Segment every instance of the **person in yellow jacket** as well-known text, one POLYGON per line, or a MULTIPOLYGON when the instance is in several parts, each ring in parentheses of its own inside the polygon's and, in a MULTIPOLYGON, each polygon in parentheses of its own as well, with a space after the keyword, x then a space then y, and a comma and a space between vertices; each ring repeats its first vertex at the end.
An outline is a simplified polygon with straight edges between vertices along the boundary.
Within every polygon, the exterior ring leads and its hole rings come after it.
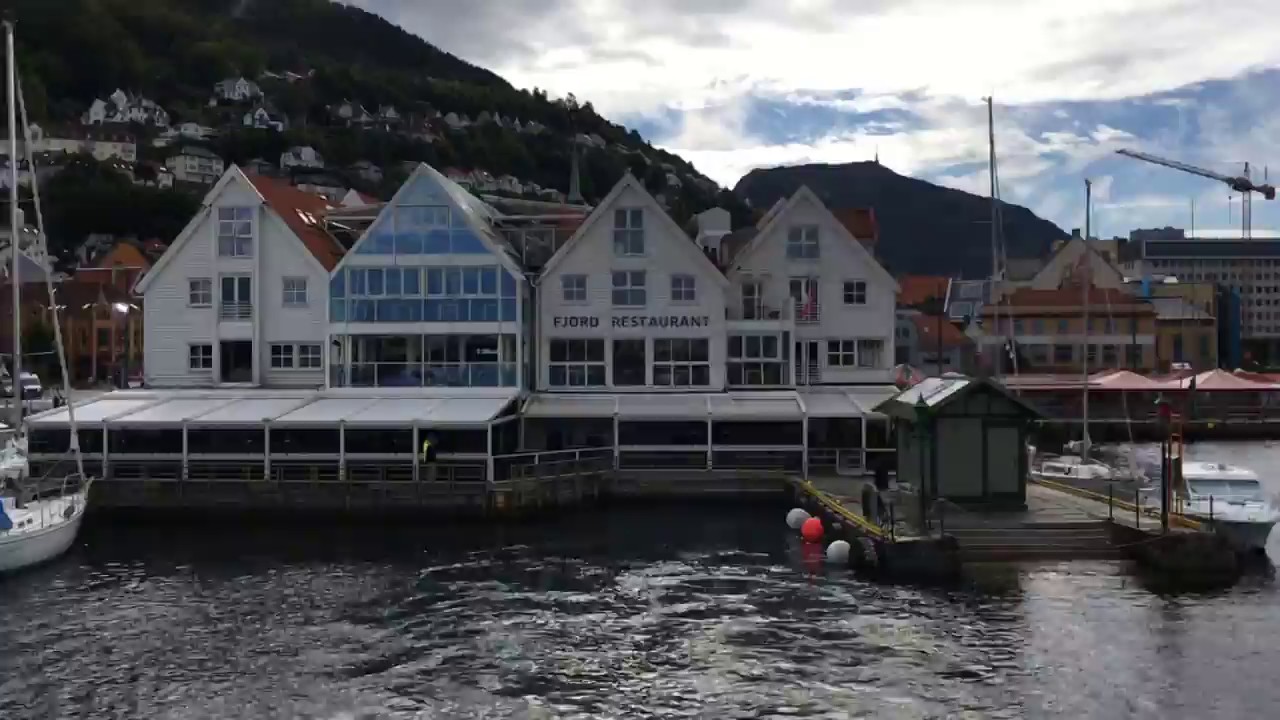
POLYGON ((434 481, 436 477, 436 468, 435 464, 436 454, 436 449, 434 443, 434 436, 428 435, 423 438, 421 453, 422 451, 421 464, 426 470, 426 475, 425 479, 429 481, 434 481))

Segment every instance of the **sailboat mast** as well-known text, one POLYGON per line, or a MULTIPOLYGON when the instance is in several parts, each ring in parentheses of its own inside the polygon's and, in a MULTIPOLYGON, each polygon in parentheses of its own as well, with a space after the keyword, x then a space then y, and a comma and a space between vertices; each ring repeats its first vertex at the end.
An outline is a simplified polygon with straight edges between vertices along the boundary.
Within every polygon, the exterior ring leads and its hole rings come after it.
POLYGON ((1089 412, 1089 365, 1088 354, 1089 344, 1091 271, 1092 261, 1090 245, 1091 229, 1091 180, 1085 178, 1086 202, 1085 233, 1083 250, 1082 294, 1083 317, 1082 368, 1083 399, 1082 432, 1083 456, 1087 456, 1090 444, 1088 424, 1089 412))
MULTIPOLYGON (((987 299, 994 309, 992 315, 994 325, 992 333, 1007 341, 1012 349, 1012 341, 1000 330, 999 293, 997 286, 999 279, 999 265, 997 199, 997 185, 993 105, 993 96, 984 97, 987 105, 989 154, 990 206, 990 219, 992 268, 989 281, 991 293, 987 299)), ((996 351, 992 363, 992 374, 998 378, 1007 343, 1002 343, 996 351)))
POLYGON ((14 417, 13 431, 21 436, 22 420, 21 350, 20 323, 20 285, 19 242, 20 238, 18 174, 15 30, 13 21, 7 17, 3 22, 6 42, 6 78, 9 142, 8 152, 10 171, 9 193, 10 219, 11 288, 12 336, 11 382, 14 417))

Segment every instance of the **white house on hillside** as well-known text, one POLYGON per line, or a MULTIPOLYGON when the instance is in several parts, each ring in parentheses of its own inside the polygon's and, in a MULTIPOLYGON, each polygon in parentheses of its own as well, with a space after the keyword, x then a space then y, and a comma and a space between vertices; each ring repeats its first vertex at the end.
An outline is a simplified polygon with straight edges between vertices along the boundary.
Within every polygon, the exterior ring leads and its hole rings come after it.
POLYGON ((606 389, 641 391, 666 390, 719 390, 724 388, 726 277, 631 175, 627 174, 546 264, 539 279, 539 362, 537 389, 547 391, 606 389))
POLYGON ((297 190, 281 180, 246 175, 233 165, 206 196, 201 209, 134 289, 144 297, 145 361, 146 383, 154 387, 265 386, 277 387, 320 387, 325 382, 325 344, 329 273, 343 255, 343 248, 318 226, 318 217, 329 207, 322 198, 297 190))
POLYGON ((321 169, 325 167, 325 159, 311 146, 294 146, 282 153, 280 161, 280 168, 285 171, 296 168, 321 169))
POLYGON ((215 99, 233 102, 241 102, 254 99, 262 95, 260 87, 254 82, 243 77, 226 79, 216 84, 214 88, 215 99))
POLYGON ((156 103, 146 98, 125 93, 123 90, 118 89, 105 100, 96 99, 82 117, 82 124, 89 125, 134 123, 153 125, 160 128, 167 127, 170 121, 168 113, 156 103))
POLYGON ((846 384, 888 382, 894 357, 896 281, 811 190, 802 186, 792 197, 775 205, 753 233, 726 248, 728 275, 734 286, 729 317, 744 321, 794 318, 793 347, 777 349, 783 358, 790 354, 795 385, 846 384))
POLYGON ((221 157, 206 148, 193 145, 182 148, 178 153, 166 159, 166 167, 173 173, 176 180, 181 181, 209 185, 217 181, 223 175, 225 164, 221 157))

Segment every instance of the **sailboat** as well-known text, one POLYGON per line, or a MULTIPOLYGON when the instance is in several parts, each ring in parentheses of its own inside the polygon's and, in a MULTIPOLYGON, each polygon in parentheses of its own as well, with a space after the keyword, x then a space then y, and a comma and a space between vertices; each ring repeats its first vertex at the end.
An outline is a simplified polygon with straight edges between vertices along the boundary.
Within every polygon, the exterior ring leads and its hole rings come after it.
MULTIPOLYGON (((70 446, 75 458, 77 472, 64 477, 56 489, 38 481, 31 488, 26 457, 26 441, 23 435, 23 402, 16 392, 12 403, 15 413, 14 434, 0 456, 0 573, 18 570, 41 564, 62 555, 76 539, 87 505, 91 480, 84 475, 73 405, 69 404, 70 446)), ((20 232, 22 225, 19 203, 18 145, 17 141, 18 109, 21 99, 16 68, 15 29, 12 21, 4 20, 7 77, 9 181, 11 286, 12 294, 12 351, 10 377, 21 378, 21 321, 20 232)), ((70 391, 65 355, 51 278, 46 272, 45 279, 62 376, 64 393, 69 397, 70 391)), ((31 183, 39 233, 37 242, 43 242, 44 231, 34 173, 31 183)), ((32 160, 29 136, 25 144, 27 159, 32 160)), ((28 127, 25 105, 22 109, 22 127, 28 127)))

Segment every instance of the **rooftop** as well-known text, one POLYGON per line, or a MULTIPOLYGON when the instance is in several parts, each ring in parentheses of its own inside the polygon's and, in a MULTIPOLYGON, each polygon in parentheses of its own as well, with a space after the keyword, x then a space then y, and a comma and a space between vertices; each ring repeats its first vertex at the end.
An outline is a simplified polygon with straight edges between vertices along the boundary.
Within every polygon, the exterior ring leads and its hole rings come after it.
POLYGON ((333 208, 328 200, 318 195, 301 190, 282 180, 255 174, 246 174, 248 179, 262 196, 269 207, 278 214, 328 272, 334 269, 345 253, 343 246, 322 228, 320 222, 324 215, 333 208))

